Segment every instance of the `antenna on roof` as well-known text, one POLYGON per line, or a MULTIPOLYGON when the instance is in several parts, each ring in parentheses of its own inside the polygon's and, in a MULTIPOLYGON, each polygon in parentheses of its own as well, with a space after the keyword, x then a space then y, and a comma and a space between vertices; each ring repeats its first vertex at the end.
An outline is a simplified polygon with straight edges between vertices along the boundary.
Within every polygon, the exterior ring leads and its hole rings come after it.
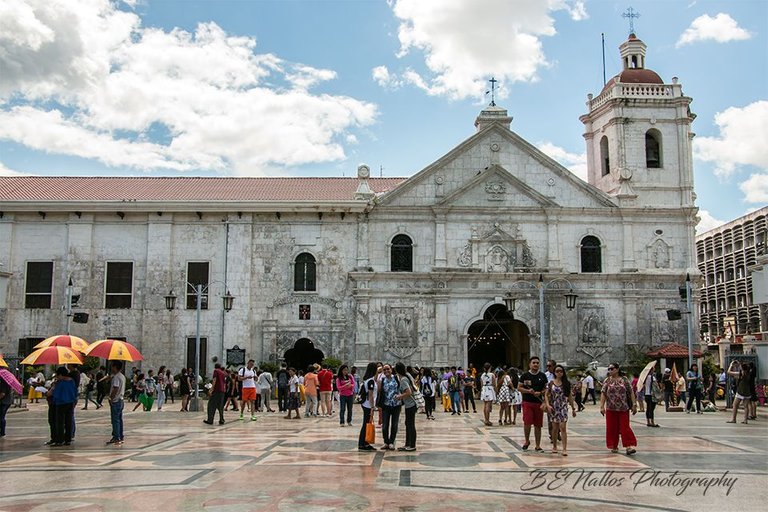
POLYGON ((601 33, 602 45, 602 59, 603 77, 604 87, 606 83, 606 75, 605 54, 605 37, 604 33, 601 33))
POLYGON ((380 177, 383 177, 383 165, 380 165, 380 177))

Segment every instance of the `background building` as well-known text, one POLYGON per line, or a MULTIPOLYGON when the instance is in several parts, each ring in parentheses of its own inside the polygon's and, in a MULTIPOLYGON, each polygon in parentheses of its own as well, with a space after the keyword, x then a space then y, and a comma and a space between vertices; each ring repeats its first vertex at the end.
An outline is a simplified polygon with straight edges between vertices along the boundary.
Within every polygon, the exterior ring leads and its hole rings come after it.
MULTIPOLYGON (((7 301, 0 317, 0 350, 26 352, 35 340, 66 329, 66 285, 71 278, 79 299, 75 310, 91 314, 89 323, 72 325, 72 332, 89 340, 119 336, 137 343, 151 366, 190 364, 196 330, 193 285, 208 285, 201 314, 202 362, 210 369, 210 357, 237 345, 258 361, 285 359, 298 367, 323 354, 358 363, 397 359, 429 365, 494 362, 523 366, 531 354, 540 354, 543 333, 545 354, 571 365, 592 361, 623 360, 630 347, 643 348, 686 339, 685 323, 668 321, 665 311, 679 304, 678 288, 689 273, 698 278, 693 259, 695 218, 690 101, 675 78, 668 84, 646 66, 646 45, 633 34, 619 47, 624 68, 595 96, 589 95, 584 117, 589 182, 585 183, 511 130, 512 117, 492 102, 475 120, 476 133, 409 179, 374 179, 366 166, 359 166, 357 178, 80 178, 0 177, 0 259, 9 273, 7 301), (233 311, 225 313, 219 298, 228 291, 236 297, 233 311), (172 289, 180 298, 176 310, 166 311, 164 298, 172 289), (568 310, 564 296, 572 287, 579 300, 568 310), (516 298, 516 309, 510 313, 504 301, 516 298)), ((418 135, 430 138, 432 128, 424 125, 418 135)))
POLYGON ((767 300, 755 294, 754 278, 764 282, 767 274, 760 271, 765 262, 768 207, 764 207, 696 237, 697 264, 702 276, 700 299, 701 333, 708 342, 714 343, 725 336, 736 343, 745 335, 768 331, 768 318, 766 314, 767 300))

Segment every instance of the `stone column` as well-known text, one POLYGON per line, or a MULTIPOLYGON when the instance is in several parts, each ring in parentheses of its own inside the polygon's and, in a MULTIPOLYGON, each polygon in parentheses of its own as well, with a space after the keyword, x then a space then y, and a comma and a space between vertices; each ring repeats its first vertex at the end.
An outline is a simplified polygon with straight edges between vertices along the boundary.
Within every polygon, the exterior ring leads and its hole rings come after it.
POLYGON ((435 296, 435 324, 434 357, 435 365, 441 365, 448 364, 448 348, 449 344, 448 333, 448 295, 435 296))
POLYGON ((560 256, 559 229, 560 224, 558 215, 551 215, 547 213, 547 262, 547 266, 550 270, 561 269, 560 256))
POLYGON ((447 267, 446 246, 446 218, 444 214, 437 214, 435 217, 435 246, 434 250, 435 258, 433 263, 434 267, 443 268, 447 267))
POLYGON ((358 222, 357 227, 358 231, 357 236, 357 270, 365 271, 370 267, 369 258, 368 242, 369 236, 368 237, 369 221, 367 212, 362 214, 358 215, 358 222))

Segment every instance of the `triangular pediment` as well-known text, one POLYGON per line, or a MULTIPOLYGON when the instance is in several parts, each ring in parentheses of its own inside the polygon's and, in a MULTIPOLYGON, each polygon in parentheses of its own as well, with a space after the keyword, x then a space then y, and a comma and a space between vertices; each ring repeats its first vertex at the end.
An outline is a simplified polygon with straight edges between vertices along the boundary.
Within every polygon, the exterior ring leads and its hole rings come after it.
POLYGON ((466 184, 438 202, 436 206, 451 207, 489 206, 494 207, 528 207, 535 208, 560 206, 554 201, 544 196, 498 165, 491 165, 466 184))
MULTIPOLYGON (((617 207, 616 201, 602 191, 586 183, 515 133, 504 127, 494 123, 471 136, 442 157, 379 198, 376 203, 380 206, 433 207, 437 205, 473 206, 562 207, 617 207), (491 174, 512 194, 501 202, 488 201, 481 204, 472 204, 472 195, 486 197, 483 180, 489 179, 491 174)), ((493 190, 490 185, 488 194, 492 196, 493 190)))

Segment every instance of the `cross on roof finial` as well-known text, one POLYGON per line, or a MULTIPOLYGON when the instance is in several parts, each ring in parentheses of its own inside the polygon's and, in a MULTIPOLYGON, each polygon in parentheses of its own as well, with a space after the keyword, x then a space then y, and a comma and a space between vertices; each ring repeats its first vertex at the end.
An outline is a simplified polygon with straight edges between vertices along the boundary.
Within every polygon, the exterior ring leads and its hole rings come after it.
MULTIPOLYGON (((490 106, 496 106, 495 101, 495 92, 496 84, 498 81, 493 77, 489 80, 488 80, 491 84, 491 99, 490 106)), ((486 91, 487 95, 489 91, 486 91)))
POLYGON ((635 34, 634 23, 634 19, 641 17, 640 13, 636 11, 630 6, 626 12, 622 13, 622 17, 629 19, 629 26, 630 34, 635 34))

